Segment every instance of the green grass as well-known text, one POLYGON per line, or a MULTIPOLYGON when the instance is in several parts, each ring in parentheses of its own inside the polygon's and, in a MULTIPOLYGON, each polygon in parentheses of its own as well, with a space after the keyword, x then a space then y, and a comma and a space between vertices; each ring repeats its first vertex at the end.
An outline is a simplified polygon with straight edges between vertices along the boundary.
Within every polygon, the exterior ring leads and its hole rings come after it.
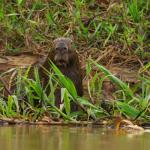
POLYGON ((149 102, 150 78, 147 76, 140 77, 140 85, 138 84, 137 90, 133 91, 131 87, 116 77, 109 71, 101 65, 90 59, 89 67, 87 68, 87 79, 92 69, 89 70, 89 68, 93 68, 94 66, 98 68, 98 70, 94 76, 90 80, 89 92, 92 97, 87 98, 78 96, 74 85, 72 81, 63 75, 57 67, 51 62, 51 66, 53 70, 53 73, 47 72, 50 78, 47 86, 51 86, 50 87, 49 95, 46 91, 46 87, 42 87, 38 73, 37 68, 34 68, 34 79, 29 79, 28 75, 30 68, 25 71, 27 72, 18 71, 17 81, 16 84, 18 85, 12 95, 8 95, 7 101, 1 98, 0 101, 0 108, 1 116, 22 118, 32 120, 40 119, 47 112, 52 118, 57 116, 58 117, 62 117, 66 120, 74 121, 80 118, 83 120, 91 119, 98 120, 104 117, 114 117, 117 111, 121 116, 134 120, 149 121, 149 102), (99 105, 101 102, 100 97, 102 94, 102 85, 105 78, 107 78, 118 87, 116 92, 114 93, 115 97, 114 100, 108 103, 107 108, 112 108, 108 110, 99 105), (58 84, 61 88, 62 86, 61 92, 62 94, 61 99, 64 103, 63 109, 60 109, 55 106, 55 98, 54 93, 58 84), (70 112, 70 105, 72 100, 74 102, 82 109, 77 112, 70 112), (95 97, 99 98, 99 101, 96 105, 92 103, 89 98, 97 99, 95 97), (100 72, 103 72, 104 76, 103 77, 99 76, 100 72), (93 89, 97 89, 92 93, 93 89))
POLYGON ((132 48, 132 53, 135 53, 142 57, 144 56, 144 52, 146 49, 147 38, 149 34, 149 28, 150 22, 148 18, 148 14, 150 6, 149 0, 142 1, 144 0, 136 1, 138 0, 124 1, 111 5, 108 13, 105 8, 101 9, 100 5, 96 0, 91 2, 83 0, 76 0, 71 2, 67 2, 60 0, 56 1, 46 2, 39 0, 33 2, 21 0, 17 0, 16 2, 8 1, 1 1, 0 14, 0 24, 2 31, 1 35, 1 39, 5 52, 13 52, 15 53, 25 49, 28 50, 34 50, 35 45, 42 48, 43 45, 49 49, 49 43, 55 38, 61 36, 71 36, 75 39, 75 43, 78 48, 82 50, 85 46, 88 48, 92 47, 96 47, 102 50, 109 45, 115 42, 116 46, 120 44, 120 47, 125 46, 124 49, 118 49, 118 51, 123 50, 128 56, 127 50, 132 48), (93 10, 90 5, 93 4, 95 8, 93 10))
MULTIPOLYGON (((30 1, 21 0, 13 1, 6 1, 2 0, 0 3, 0 26, 1 30, 0 43, 0 53, 3 55, 16 53, 24 51, 32 51, 38 53, 48 52, 51 47, 53 39, 62 36, 74 38, 74 46, 77 50, 80 56, 84 56, 83 60, 91 59, 86 66, 86 79, 88 79, 88 90, 89 98, 79 97, 73 84, 68 78, 64 77, 53 63, 52 66, 54 73, 48 73, 50 77, 48 84, 51 90, 47 96, 45 87, 42 87, 37 70, 34 70, 34 79, 30 79, 28 76, 30 68, 25 71, 18 70, 18 75, 16 81, 16 89, 14 93, 7 98, 1 97, 0 100, 0 114, 3 116, 25 118, 36 120, 48 112, 52 116, 62 117, 67 120, 75 120, 79 118, 86 119, 94 119, 96 120, 105 116, 115 116, 118 111, 123 116, 134 120, 138 119, 145 120, 149 120, 149 98, 150 78, 144 74, 149 70, 149 63, 144 63, 149 60, 149 50, 150 44, 149 40, 150 32, 150 21, 149 16, 150 4, 150 0, 123 0, 118 3, 117 2, 104 7, 96 0, 89 1, 81 0, 68 1, 60 0, 44 1, 40 0, 30 1), (111 58, 114 65, 116 62, 122 64, 126 61, 122 56, 129 58, 135 57, 136 59, 135 63, 127 61, 127 66, 129 62, 132 67, 140 63, 139 68, 140 70, 140 65, 144 66, 140 73, 140 82, 131 87, 125 82, 115 76, 103 66, 110 62, 111 58), (100 100, 102 96, 102 88, 104 80, 108 79, 117 86, 117 90, 114 94, 114 101, 110 101, 109 104, 111 108, 109 113, 100 106, 100 100), (57 108, 54 104, 55 99, 54 95, 57 85, 62 86, 62 98, 64 101, 64 109, 63 111, 57 108), (83 107, 79 112, 74 113, 70 111, 70 102, 73 101, 83 107), (113 48, 113 50, 100 60, 100 56, 113 48), (41 105, 40 107, 35 107, 35 102, 40 101, 41 105), (98 75, 103 72, 104 76, 102 77, 98 75), (93 68, 97 68, 96 73, 93 68), (96 104, 92 103, 96 100, 96 104)), ((0 88, 1 92, 4 89, 0 88)))

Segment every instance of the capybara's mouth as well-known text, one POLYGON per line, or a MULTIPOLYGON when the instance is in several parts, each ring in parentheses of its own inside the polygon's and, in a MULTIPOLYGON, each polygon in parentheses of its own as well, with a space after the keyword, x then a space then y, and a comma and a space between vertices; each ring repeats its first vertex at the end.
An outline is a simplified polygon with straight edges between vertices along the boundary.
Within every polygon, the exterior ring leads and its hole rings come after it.
POLYGON ((61 61, 57 61, 56 64, 58 66, 62 67, 66 67, 67 66, 67 62, 63 60, 59 60, 61 61))

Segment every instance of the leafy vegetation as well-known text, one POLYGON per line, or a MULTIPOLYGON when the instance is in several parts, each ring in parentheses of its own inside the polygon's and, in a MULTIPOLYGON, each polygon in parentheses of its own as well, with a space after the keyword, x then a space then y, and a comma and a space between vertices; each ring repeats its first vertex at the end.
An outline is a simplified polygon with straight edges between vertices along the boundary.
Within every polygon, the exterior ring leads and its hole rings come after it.
MULTIPOLYGON (((95 0, 88 1, 82 0, 67 1, 61 0, 53 0, 49 1, 37 0, 28 0, 30 1, 21 0, 13 1, 5 0, 0 1, 0 26, 1 30, 0 43, 0 52, 2 55, 11 54, 27 51, 31 51, 34 53, 45 53, 51 48, 52 40, 57 37, 64 36, 74 38, 74 47, 78 50, 82 63, 83 68, 86 71, 85 80, 88 84, 88 97, 78 97, 76 90, 71 80, 62 75, 62 74, 54 64, 52 64, 53 73, 47 72, 49 75, 49 80, 48 85, 51 89, 49 94, 46 93, 46 87, 42 87, 37 69, 34 70, 34 79, 29 78, 30 67, 25 71, 20 69, 15 80, 16 84, 16 90, 7 97, 2 94, 0 100, 0 112, 1 116, 22 118, 30 120, 34 120, 39 119, 46 115, 58 118, 62 117, 66 120, 89 120, 91 119, 98 120, 104 117, 112 117, 118 115, 133 120, 139 119, 143 121, 149 121, 150 119, 149 105, 150 93, 149 61, 150 37, 150 18, 149 14, 150 10, 150 0, 123 0, 119 2, 102 3, 101 1, 95 0), (105 66, 109 66, 111 64, 116 64, 119 66, 124 66, 138 70, 138 82, 132 86, 127 82, 122 80, 111 73, 105 66), (113 100, 109 100, 107 105, 110 109, 106 109, 100 105, 103 94, 103 84, 107 78, 118 88, 113 94, 113 100), (55 98, 54 93, 58 85, 62 87, 62 99, 64 103, 63 109, 58 109, 55 105, 55 98), (71 101, 75 102, 81 109, 77 112, 70 112, 70 105, 71 101)), ((2 85, 0 86, 1 94, 4 89, 2 85)))
MULTIPOLYGON (((104 108, 100 106, 100 101, 98 104, 94 104, 88 99, 84 97, 80 97, 78 96, 74 85, 72 81, 63 75, 57 67, 52 63, 51 67, 55 73, 47 72, 50 78, 48 83, 46 87, 42 87, 38 73, 37 68, 34 68, 34 79, 29 79, 28 75, 30 68, 21 74, 19 69, 17 77, 17 81, 16 83, 20 86, 16 86, 16 89, 13 94, 8 96, 7 100, 1 98, 0 103, 0 110, 2 116, 11 117, 17 117, 21 118, 34 120, 39 119, 44 115, 48 113, 51 117, 63 117, 66 121, 66 119, 72 121, 77 120, 81 118, 85 120, 90 119, 90 118, 96 120, 105 117, 110 117, 116 116, 116 112, 128 118, 134 120, 139 119, 145 120, 149 120, 149 88, 150 90, 149 81, 149 77, 145 76, 146 77, 141 77, 141 81, 138 89, 139 91, 134 91, 124 82, 112 74, 105 68, 99 64, 92 60, 91 60, 89 65, 93 66, 94 64, 98 69, 96 74, 97 79, 94 79, 95 75, 89 82, 90 85, 94 85, 96 86, 89 86, 90 93, 97 85, 101 85, 99 89, 95 91, 94 96, 97 94, 99 96, 103 94, 99 92, 102 91, 102 85, 106 77, 116 85, 118 86, 118 91, 114 92, 115 97, 114 100, 109 101, 109 103, 107 107, 111 106, 110 110, 104 108), (58 85, 62 87, 61 92, 62 94, 61 99, 64 103, 63 109, 58 109, 55 105, 55 98, 54 93, 58 85), (81 109, 77 112, 71 112, 70 107, 71 101, 74 101, 81 109), (46 92, 46 88, 50 85, 50 90, 48 94, 46 92), (100 72, 104 72, 104 77, 100 76, 100 72), (140 90, 141 84, 142 88, 140 90)), ((91 98, 95 99, 91 93, 91 98)))

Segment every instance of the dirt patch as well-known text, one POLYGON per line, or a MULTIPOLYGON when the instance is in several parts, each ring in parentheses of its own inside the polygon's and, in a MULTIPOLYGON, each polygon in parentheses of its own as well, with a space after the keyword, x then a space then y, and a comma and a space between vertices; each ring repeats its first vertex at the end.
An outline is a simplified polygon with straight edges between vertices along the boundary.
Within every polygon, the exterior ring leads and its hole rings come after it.
POLYGON ((31 65, 32 65, 32 66, 42 62, 43 59, 44 61, 45 57, 43 56, 42 58, 40 55, 32 54, 19 54, 21 55, 13 56, 6 56, 0 57, 0 73, 2 73, 8 70, 8 69, 17 68, 17 67, 21 68, 25 68, 31 65))

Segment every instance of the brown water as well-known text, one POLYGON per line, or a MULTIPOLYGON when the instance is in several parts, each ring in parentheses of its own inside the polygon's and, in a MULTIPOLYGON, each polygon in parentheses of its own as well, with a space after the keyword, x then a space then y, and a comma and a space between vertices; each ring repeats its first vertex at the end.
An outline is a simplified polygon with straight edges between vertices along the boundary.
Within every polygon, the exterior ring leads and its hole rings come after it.
POLYGON ((141 135, 133 135, 135 136, 127 135, 117 135, 115 131, 114 130, 97 128, 83 127, 71 127, 49 126, 4 126, 6 127, 1 126, 0 129, 0 150, 150 150, 150 133, 144 133, 141 135))

